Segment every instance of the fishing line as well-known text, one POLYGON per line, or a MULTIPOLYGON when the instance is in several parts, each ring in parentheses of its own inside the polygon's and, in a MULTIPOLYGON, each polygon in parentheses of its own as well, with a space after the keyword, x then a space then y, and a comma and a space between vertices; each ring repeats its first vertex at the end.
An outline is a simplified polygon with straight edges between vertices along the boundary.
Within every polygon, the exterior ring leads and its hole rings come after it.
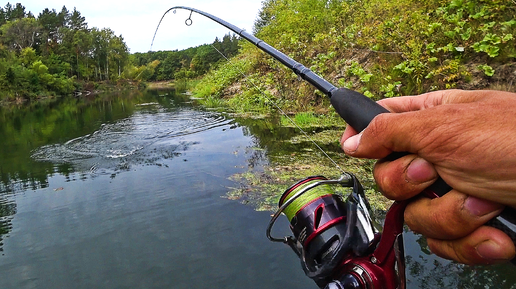
MULTIPOLYGON (((244 29, 240 29, 222 20, 198 10, 187 7, 177 6, 169 9, 163 14, 159 22, 153 37, 150 50, 152 50, 153 44, 158 30, 166 14, 171 11, 176 15, 176 9, 185 9, 190 11, 190 16, 185 22, 186 26, 190 26, 194 23, 191 18, 194 11, 203 15, 219 23, 228 28, 260 48, 264 50, 263 44, 269 46, 264 42, 246 33, 244 29)), ((336 89, 334 86, 310 71, 300 64, 286 57, 278 59, 278 60, 288 67, 294 70, 298 75, 312 84, 323 92, 328 93, 336 89)), ((305 131, 294 121, 273 101, 254 83, 237 67, 237 71, 256 89, 276 108, 298 129, 300 130, 303 135, 321 151, 326 158, 330 160, 341 173, 346 174, 345 170, 338 165, 305 131)), ((211 45, 219 54, 229 62, 229 59, 215 47, 211 45)))
MULTIPOLYGON (((244 79, 248 82, 266 98, 266 100, 273 104, 274 107, 279 111, 287 118, 289 122, 293 124, 296 128, 300 130, 302 134, 322 152, 324 156, 328 159, 344 174, 347 173, 322 149, 308 134, 308 133, 303 130, 293 119, 289 117, 287 113, 266 95, 264 91, 260 88, 253 82, 250 79, 239 67, 235 67, 239 73, 243 76, 244 79)), ((229 63, 229 59, 220 51, 212 44, 210 45, 229 63)))

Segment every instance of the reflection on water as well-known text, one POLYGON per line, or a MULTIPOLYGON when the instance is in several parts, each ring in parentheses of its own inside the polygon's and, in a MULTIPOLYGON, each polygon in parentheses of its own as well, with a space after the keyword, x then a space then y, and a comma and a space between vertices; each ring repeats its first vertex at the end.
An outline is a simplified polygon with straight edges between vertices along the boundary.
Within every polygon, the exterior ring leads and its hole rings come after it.
MULTIPOLYGON (((222 198, 233 183, 227 177, 244 171, 249 167, 258 168, 267 162, 267 155, 275 150, 284 150, 277 140, 290 138, 295 131, 278 127, 268 120, 234 119, 196 107, 184 96, 161 92, 151 92, 89 99, 70 99, 47 105, 41 104, 16 110, 0 109, 0 242, 0 288, 316 288, 314 284, 304 276, 297 258, 288 247, 271 243, 264 236, 271 213, 253 211, 252 207, 222 198)), ((479 267, 460 266, 440 259, 428 253, 423 238, 406 233, 408 288, 512 288, 515 281, 511 266, 479 267)), ((281 218, 277 234, 288 235, 288 224, 281 218)), ((294 144, 288 151, 297 149, 294 144)))
MULTIPOLYGON (((270 217, 268 213, 260 212, 221 197, 232 183, 226 178, 246 168, 256 145, 253 139, 243 127, 219 114, 196 109, 183 96, 136 95, 66 102, 49 107, 26 108, 17 113, 0 110, 0 117, 5 121, 0 127, 2 153, 0 190, 1 228, 3 254, 0 258, 0 288, 298 288, 312 285, 298 268, 298 260, 281 246, 274 246, 265 238, 264 227, 270 217)), ((252 165, 260 165, 255 158, 252 165)))
POLYGON ((11 221, 12 217, 16 212, 16 206, 14 202, 8 198, 1 195, 0 196, 0 251, 3 251, 3 241, 4 235, 8 234, 9 232, 12 228, 11 221))
POLYGON ((516 277, 514 273, 515 268, 512 264, 508 264, 492 266, 468 266, 454 263, 437 257, 431 254, 423 237, 409 232, 405 234, 405 244, 407 251, 406 261, 408 280, 408 288, 423 288, 421 289, 437 288, 516 288, 516 277))

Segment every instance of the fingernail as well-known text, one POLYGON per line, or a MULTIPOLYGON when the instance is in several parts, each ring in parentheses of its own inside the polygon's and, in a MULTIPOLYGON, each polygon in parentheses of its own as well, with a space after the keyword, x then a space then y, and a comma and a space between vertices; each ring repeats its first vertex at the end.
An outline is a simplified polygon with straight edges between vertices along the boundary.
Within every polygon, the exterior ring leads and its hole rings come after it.
POLYGON ((409 165, 406 172, 407 181, 415 183, 422 183, 430 181, 437 178, 437 174, 432 164, 425 160, 421 158, 415 158, 409 165))
POLYGON ((469 211, 472 215, 478 216, 480 217, 493 212, 501 210, 503 207, 502 205, 489 201, 477 198, 472 196, 468 196, 468 197, 464 203, 464 208, 469 211))
POLYGON ((503 261, 508 259, 508 256, 505 255, 503 249, 500 245, 495 242, 491 241, 485 241, 478 245, 476 248, 477 253, 484 259, 488 260, 497 261, 503 261))
POLYGON ((363 134, 359 134, 349 138, 344 142, 343 147, 344 151, 347 153, 355 153, 358 148, 362 135, 363 134))

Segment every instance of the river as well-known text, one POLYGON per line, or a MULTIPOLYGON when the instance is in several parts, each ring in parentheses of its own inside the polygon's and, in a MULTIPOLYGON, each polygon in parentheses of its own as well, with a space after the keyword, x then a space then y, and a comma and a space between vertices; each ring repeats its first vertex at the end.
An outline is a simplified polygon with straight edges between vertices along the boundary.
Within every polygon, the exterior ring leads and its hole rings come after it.
MULTIPOLYGON (((296 256, 288 247, 269 242, 264 233, 272 212, 257 212, 253 207, 224 197, 230 188, 237 185, 229 177, 268 164, 268 148, 262 145, 285 135, 268 119, 240 119, 200 107, 186 96, 169 91, 148 91, 107 95, 80 99, 73 98, 18 108, 0 108, 0 288, 303 288, 316 288, 312 281, 304 276, 296 256)), ((462 266, 437 258, 428 252, 422 238, 407 231, 405 238, 407 260, 408 288, 516 288, 512 265, 495 266, 490 268, 462 266)), ((288 234, 288 224, 282 218, 276 227, 276 234, 288 234)))

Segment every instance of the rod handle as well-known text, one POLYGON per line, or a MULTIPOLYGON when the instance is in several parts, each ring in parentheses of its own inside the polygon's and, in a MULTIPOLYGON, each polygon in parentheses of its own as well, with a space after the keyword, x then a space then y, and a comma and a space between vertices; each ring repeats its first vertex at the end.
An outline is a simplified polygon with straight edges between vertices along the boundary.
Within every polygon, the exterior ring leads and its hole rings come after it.
POLYGON ((389 113, 389 111, 361 93, 345 88, 339 88, 339 89, 332 91, 330 97, 331 103, 337 112, 346 122, 349 125, 358 132, 363 131, 376 116, 382 113, 389 113))
MULTIPOLYGON (((389 113, 389 111, 361 93, 345 88, 340 88, 330 92, 331 103, 339 115, 352 127, 358 132, 363 131, 376 116, 382 113, 389 113)), ((496 228, 504 232, 512 239, 516 246, 516 209, 507 206, 500 215, 490 220, 486 225, 496 228)), ((442 196, 452 189, 440 176, 436 181, 423 192, 427 196, 433 198, 442 196)), ((394 152, 386 158, 393 159, 397 159, 408 154, 404 152, 394 152)), ((511 261, 516 266, 516 258, 511 261)))

